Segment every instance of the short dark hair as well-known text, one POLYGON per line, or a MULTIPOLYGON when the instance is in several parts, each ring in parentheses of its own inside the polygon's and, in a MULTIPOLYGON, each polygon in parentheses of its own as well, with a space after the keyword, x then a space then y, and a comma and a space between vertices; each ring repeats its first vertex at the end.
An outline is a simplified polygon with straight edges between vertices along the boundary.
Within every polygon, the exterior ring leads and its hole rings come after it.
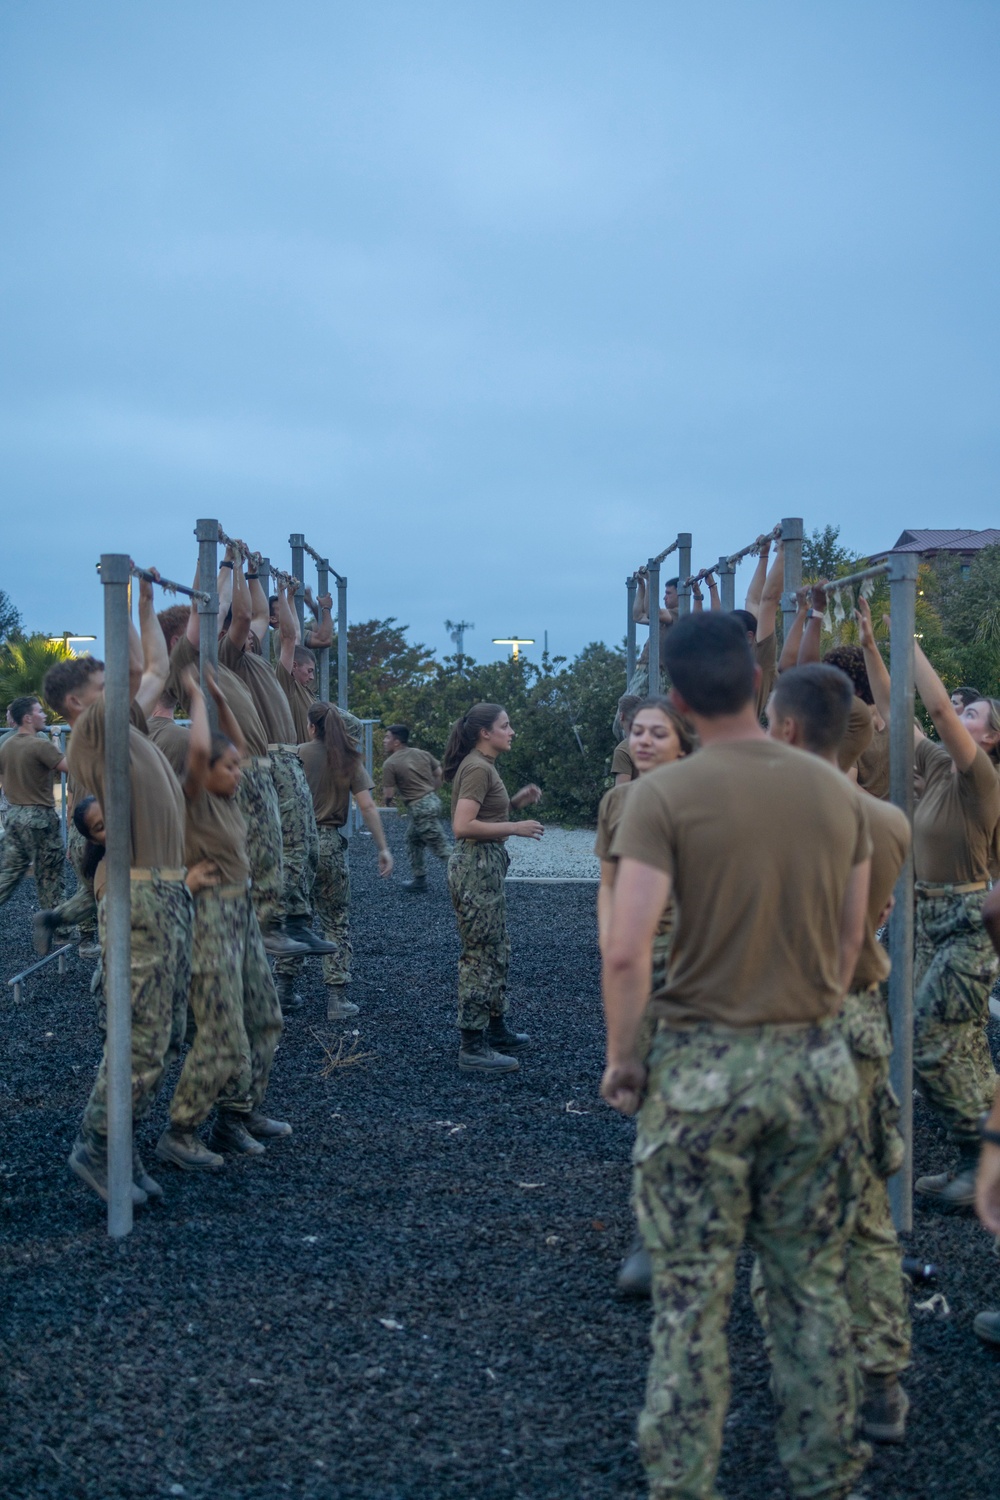
POLYGON ((856 645, 840 645, 832 648, 824 654, 823 661, 837 668, 849 677, 853 685, 855 694, 864 702, 870 706, 875 706, 862 648, 856 645))
POLYGON ((408 744, 410 732, 409 726, 402 724, 393 724, 386 727, 386 732, 393 735, 403 743, 408 744))
POLYGON ((302 645, 295 645, 293 656, 293 662, 296 664, 303 664, 311 662, 315 665, 315 658, 313 652, 308 648, 302 645))
POLYGON ((104 663, 89 654, 59 661, 47 671, 43 684, 43 696, 55 713, 62 714, 68 696, 84 686, 93 675, 104 670, 104 663))
POLYGON ((692 711, 708 718, 737 713, 754 699, 754 663, 744 629, 733 615, 704 612, 683 617, 666 633, 662 648, 664 665, 671 681, 692 711))
POLYGON ((801 727, 806 748, 815 753, 827 755, 838 749, 847 731, 854 691, 851 679, 839 668, 827 663, 813 663, 789 669, 779 677, 772 701, 774 717, 779 718, 794 718, 801 727))
POLYGON ((180 636, 184 635, 190 618, 190 605, 177 604, 160 611, 157 616, 167 642, 168 646, 180 636))
POLYGON ((977 689, 970 686, 961 686, 953 690, 949 696, 953 697, 956 696, 960 697, 963 703, 963 707, 967 708, 972 703, 981 700, 984 695, 977 689))
POLYGON ((219 731, 212 733, 209 763, 210 767, 215 765, 223 756, 231 751, 238 753, 237 748, 229 737, 219 731))
POLYGON ((680 582, 679 576, 667 579, 664 581, 664 588, 669 587, 678 587, 680 582))
POLYGON ((279 595, 275 595, 268 598, 269 616, 275 612, 275 609, 279 601, 279 595))
POLYGON ((33 707, 39 703, 39 699, 35 696, 18 696, 9 705, 9 713, 14 723, 19 726, 33 707))
POLYGON ((744 609, 738 609, 731 612, 733 617, 742 623, 745 630, 756 636, 758 623, 757 618, 752 612, 744 609))

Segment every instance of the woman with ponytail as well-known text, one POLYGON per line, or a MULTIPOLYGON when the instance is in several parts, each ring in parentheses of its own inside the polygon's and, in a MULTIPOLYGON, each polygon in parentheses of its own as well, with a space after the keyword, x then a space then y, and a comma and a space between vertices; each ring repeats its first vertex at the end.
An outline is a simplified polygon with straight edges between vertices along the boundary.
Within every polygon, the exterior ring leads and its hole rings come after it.
POLYGON ((510 1072, 519 1066, 511 1054, 528 1045, 529 1036, 507 1029, 506 978, 511 953, 506 922, 505 877, 510 861, 504 843, 512 836, 541 839, 544 829, 536 820, 509 822, 509 812, 541 801, 540 787, 530 783, 510 798, 495 765, 498 755, 509 749, 515 734, 505 710, 497 704, 479 703, 453 725, 444 757, 444 778, 452 783, 452 823, 456 842, 448 863, 448 883, 462 943, 458 980, 459 1069, 473 1071, 510 1072))
POLYGON ((313 896, 324 937, 336 945, 336 952, 323 957, 324 980, 328 990, 327 1020, 344 1019, 358 1013, 358 1006, 347 1000, 344 992, 351 979, 352 952, 349 935, 350 884, 347 857, 347 841, 342 832, 348 815, 351 794, 378 849, 379 874, 384 878, 392 873, 393 858, 388 849, 379 813, 370 794, 373 786, 362 757, 348 737, 339 714, 328 702, 316 701, 308 708, 308 742, 297 747, 312 796, 319 838, 319 857, 313 896))

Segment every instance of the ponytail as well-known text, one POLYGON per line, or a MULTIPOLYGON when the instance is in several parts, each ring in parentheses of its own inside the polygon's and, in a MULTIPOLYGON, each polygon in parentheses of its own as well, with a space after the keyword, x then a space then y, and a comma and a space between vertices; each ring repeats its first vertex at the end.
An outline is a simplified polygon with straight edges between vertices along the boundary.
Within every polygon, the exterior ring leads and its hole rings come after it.
POLYGON ((362 757, 348 737, 338 710, 327 702, 317 701, 312 703, 308 711, 308 721, 313 727, 317 738, 325 747, 327 770, 338 787, 349 784, 353 770, 362 757))
POLYGON ((443 776, 445 781, 452 782, 462 760, 477 746, 481 732, 490 730, 504 710, 502 706, 491 703, 478 703, 452 726, 443 759, 443 776))

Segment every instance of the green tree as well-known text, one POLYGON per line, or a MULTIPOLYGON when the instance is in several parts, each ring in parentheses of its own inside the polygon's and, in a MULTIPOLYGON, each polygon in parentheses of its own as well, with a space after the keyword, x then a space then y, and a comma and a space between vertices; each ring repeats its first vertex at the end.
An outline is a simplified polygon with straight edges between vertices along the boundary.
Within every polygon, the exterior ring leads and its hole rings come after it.
POLYGON ((9 596, 5 591, 0 590, 0 643, 20 638, 22 631, 22 619, 20 613, 9 596))
POLYGON ((8 706, 17 697, 30 695, 39 697, 43 703, 42 686, 46 672, 52 665, 73 655, 62 640, 53 640, 42 634, 37 633, 23 639, 7 641, 0 646, 0 709, 5 713, 8 706))
POLYGON ((840 527, 828 524, 822 528, 816 528, 809 537, 803 539, 802 567, 804 581, 810 581, 844 575, 855 570, 863 561, 862 556, 851 552, 839 544, 840 527))

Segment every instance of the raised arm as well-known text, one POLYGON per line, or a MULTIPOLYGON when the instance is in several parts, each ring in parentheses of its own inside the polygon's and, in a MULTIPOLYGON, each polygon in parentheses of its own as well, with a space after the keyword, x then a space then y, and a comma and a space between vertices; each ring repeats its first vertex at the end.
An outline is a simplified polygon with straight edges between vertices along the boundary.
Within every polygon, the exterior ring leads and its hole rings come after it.
MULTIPOLYGON (((155 610, 153 584, 142 578, 139 590, 139 620, 143 665, 140 684, 134 697, 145 714, 151 712, 162 692, 169 673, 169 656, 164 635, 155 610)), ((159 576, 155 569, 148 569, 157 580, 159 576)))
POLYGON ((777 614, 784 585, 784 547, 783 543, 778 546, 775 558, 767 574, 757 612, 757 627, 756 638, 759 643, 775 633, 777 614))
POLYGON ((245 645, 250 634, 252 617, 252 606, 249 586, 244 575, 242 565, 237 565, 233 571, 232 615, 231 622, 227 632, 228 637, 233 646, 242 649, 245 645))
POLYGON ((647 575, 647 569, 643 566, 636 571, 636 590, 633 602, 632 616, 634 621, 639 624, 648 623, 647 575))
POLYGON ((293 578, 288 586, 278 585, 277 598, 277 611, 280 646, 280 662, 287 672, 291 673, 294 662, 294 655, 299 637, 298 621, 293 601, 295 594, 296 582, 293 578))
POLYGON ((317 616, 318 622, 315 628, 307 628, 305 635, 305 645, 314 650, 331 646, 333 635, 332 612, 333 601, 331 594, 324 594, 317 600, 317 616))
POLYGON ((786 634, 777 667, 778 674, 788 670, 798 663, 800 646, 809 608, 810 590, 806 586, 796 591, 796 615, 786 634))
POLYGON ((246 743, 241 729, 226 700, 210 667, 206 671, 206 687, 217 708, 219 729, 231 742, 236 749, 241 759, 246 759, 248 752, 246 743))
POLYGON ((251 629, 258 643, 262 645, 269 627, 270 615, 267 588, 268 579, 261 581, 260 574, 263 558, 259 552, 253 552, 248 555, 247 583, 249 591, 251 610, 251 629))
POLYGON ((937 673, 925 655, 918 641, 914 641, 914 673, 915 687, 937 730, 941 742, 947 750, 959 772, 966 772, 975 760, 978 747, 965 724, 953 707, 948 692, 937 673))
POLYGON ((859 639, 864 655, 869 682, 877 711, 886 726, 890 725, 891 683, 889 673, 875 640, 869 604, 863 597, 858 599, 855 618, 858 627, 859 639))
POLYGON ((143 674, 143 650, 141 641, 130 614, 129 619, 129 702, 135 701, 139 691, 143 674))
MULTIPOLYGON (((200 645, 200 617, 198 613, 198 605, 196 600, 192 599, 190 605, 189 616, 185 633, 187 639, 191 645, 198 649, 200 645)), ((193 583, 193 589, 200 590, 200 563, 196 566, 193 583)))
POLYGON ((185 797, 192 802, 203 789, 209 772, 211 755, 211 731, 205 699, 199 683, 197 674, 193 668, 186 668, 182 681, 189 698, 190 725, 186 774, 183 786, 185 797))
POLYGON ((826 580, 813 584, 810 588, 810 608, 802 631, 798 655, 798 665, 803 665, 819 663, 821 659, 822 620, 827 607, 826 580))
POLYGON ((770 539, 761 547, 745 600, 745 609, 755 615, 758 619, 758 633, 760 636, 759 625, 759 611, 767 575, 770 545, 770 539))
POLYGON ((224 558, 220 565, 217 579, 218 611, 220 621, 225 619, 231 605, 234 585, 235 569, 239 562, 237 550, 233 544, 227 544, 224 558))

